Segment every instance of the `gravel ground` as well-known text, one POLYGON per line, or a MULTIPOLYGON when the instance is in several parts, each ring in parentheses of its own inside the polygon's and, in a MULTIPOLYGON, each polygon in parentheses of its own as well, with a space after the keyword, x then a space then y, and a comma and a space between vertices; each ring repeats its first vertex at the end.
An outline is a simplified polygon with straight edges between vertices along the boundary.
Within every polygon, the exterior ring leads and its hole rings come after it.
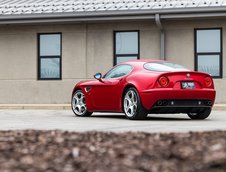
POLYGON ((51 131, 44 131, 27 130, 23 131, 0 131, 0 172, 20 172, 24 171, 31 172, 38 172, 42 171, 51 172, 57 171, 62 172, 82 171, 103 172, 107 171, 122 172, 154 171, 159 172, 171 171, 174 172, 192 171, 196 172, 201 171, 210 172, 212 171, 217 172, 226 171, 226 131, 218 131, 206 132, 161 134, 139 133, 114 133, 92 132, 77 133, 75 132, 51 131))

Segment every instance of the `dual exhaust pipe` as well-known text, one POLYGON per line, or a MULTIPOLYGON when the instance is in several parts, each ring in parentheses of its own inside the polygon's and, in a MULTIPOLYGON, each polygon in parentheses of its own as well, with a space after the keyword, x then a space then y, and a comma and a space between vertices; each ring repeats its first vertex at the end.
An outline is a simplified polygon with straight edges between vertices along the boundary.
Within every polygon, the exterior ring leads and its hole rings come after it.
POLYGON ((166 100, 159 100, 158 102, 157 100, 157 105, 160 106, 167 106, 168 105, 168 101, 166 100))

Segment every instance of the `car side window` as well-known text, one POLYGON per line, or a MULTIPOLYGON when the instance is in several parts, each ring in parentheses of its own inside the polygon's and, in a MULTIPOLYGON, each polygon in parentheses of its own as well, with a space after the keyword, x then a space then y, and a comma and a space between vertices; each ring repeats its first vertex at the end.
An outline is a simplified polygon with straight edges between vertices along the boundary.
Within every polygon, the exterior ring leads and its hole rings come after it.
POLYGON ((129 65, 121 65, 117 66, 109 71, 104 77, 105 79, 116 78, 126 75, 132 71, 133 67, 129 65))

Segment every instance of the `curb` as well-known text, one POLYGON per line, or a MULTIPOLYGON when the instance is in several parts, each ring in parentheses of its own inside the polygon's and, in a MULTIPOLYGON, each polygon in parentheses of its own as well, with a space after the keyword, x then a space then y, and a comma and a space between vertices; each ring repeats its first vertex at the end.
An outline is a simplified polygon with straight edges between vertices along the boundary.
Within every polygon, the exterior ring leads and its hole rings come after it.
POLYGON ((213 110, 226 110, 226 104, 216 104, 213 106, 213 110))
POLYGON ((69 110, 71 109, 71 105, 69 104, 0 104, 0 109, 17 110, 69 110))
MULTIPOLYGON (((0 104, 0 109, 3 110, 3 109, 10 110, 71 110, 71 105, 69 104, 0 104)), ((213 110, 226 110, 226 104, 216 104, 213 106, 213 110)))

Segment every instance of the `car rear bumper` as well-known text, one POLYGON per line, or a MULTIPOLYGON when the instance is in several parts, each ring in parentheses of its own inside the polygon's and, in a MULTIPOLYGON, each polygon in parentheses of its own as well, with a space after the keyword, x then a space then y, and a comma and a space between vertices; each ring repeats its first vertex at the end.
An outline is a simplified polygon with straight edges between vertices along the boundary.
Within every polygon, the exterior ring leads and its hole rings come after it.
POLYGON ((190 108, 199 108, 212 107, 214 103, 216 93, 214 89, 205 89, 189 90, 185 90, 179 89, 181 90, 169 89, 152 89, 148 90, 145 90, 140 93, 141 97, 142 105, 143 103, 144 108, 151 111, 155 108, 167 109, 173 108, 179 110, 175 113, 179 113, 181 110, 179 109, 190 108), (162 100, 162 104, 158 104, 160 100, 161 102, 162 100))

